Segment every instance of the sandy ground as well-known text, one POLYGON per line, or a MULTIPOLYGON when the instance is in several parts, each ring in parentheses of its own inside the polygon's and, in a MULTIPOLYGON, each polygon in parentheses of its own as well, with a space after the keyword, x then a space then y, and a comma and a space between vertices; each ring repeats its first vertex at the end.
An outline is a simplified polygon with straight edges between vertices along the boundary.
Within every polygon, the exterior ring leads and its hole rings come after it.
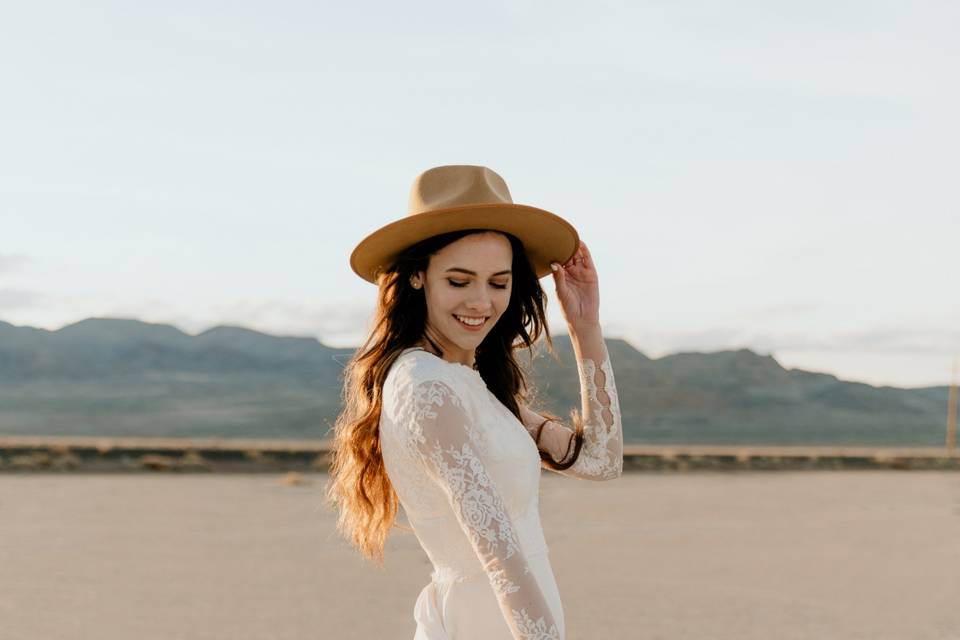
MULTIPOLYGON (((943 472, 862 471, 630 474, 611 482, 591 483, 544 473, 541 503, 545 531, 564 604, 569 639, 781 639, 960 640, 960 474, 943 472)), ((306 485, 283 485, 280 475, 42 475, 0 475, 0 635, 4 640, 225 639, 413 638, 412 606, 420 589, 429 579, 430 566, 412 535, 396 531, 388 544, 385 572, 365 563, 335 535, 334 518, 320 499, 326 475, 306 475, 306 485)))

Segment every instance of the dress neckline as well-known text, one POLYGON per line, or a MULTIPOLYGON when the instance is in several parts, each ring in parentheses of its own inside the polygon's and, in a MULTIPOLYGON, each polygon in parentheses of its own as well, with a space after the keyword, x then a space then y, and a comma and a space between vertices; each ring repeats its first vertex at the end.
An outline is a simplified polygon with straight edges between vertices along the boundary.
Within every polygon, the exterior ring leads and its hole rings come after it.
POLYGON ((423 352, 447 365, 461 369, 469 373, 482 380, 482 377, 477 370, 464 364, 455 362, 450 362, 435 354, 420 347, 410 347, 405 349, 401 353, 401 355, 411 351, 418 350, 423 352))

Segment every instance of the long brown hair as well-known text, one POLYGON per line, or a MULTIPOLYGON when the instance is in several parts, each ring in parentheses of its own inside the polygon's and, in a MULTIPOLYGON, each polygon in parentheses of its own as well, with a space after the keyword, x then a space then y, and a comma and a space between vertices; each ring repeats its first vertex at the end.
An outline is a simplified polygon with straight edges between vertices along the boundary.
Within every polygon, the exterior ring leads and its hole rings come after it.
MULTIPOLYGON (((345 366, 342 393, 342 410, 334 424, 334 439, 329 483, 326 493, 328 503, 339 510, 338 531, 365 556, 383 568, 383 546, 396 517, 398 498, 386 472, 382 454, 379 430, 383 386, 391 365, 404 349, 416 345, 425 335, 427 311, 423 290, 410 286, 410 276, 419 271, 426 271, 431 256, 447 245, 469 234, 490 231, 483 228, 452 232, 428 238, 404 250, 389 269, 378 275, 378 298, 371 333, 345 366)), ((513 355, 516 350, 527 349, 532 361, 532 346, 543 333, 552 356, 556 358, 545 315, 546 296, 530 264, 522 243, 511 234, 500 232, 509 239, 512 249, 512 289, 508 306, 474 353, 477 369, 490 391, 521 421, 518 398, 527 399, 529 386, 513 355)), ((578 458, 583 440, 582 418, 575 409, 570 412, 574 427, 573 454, 556 461, 547 452, 539 451, 544 465, 557 470, 568 469, 578 458)))

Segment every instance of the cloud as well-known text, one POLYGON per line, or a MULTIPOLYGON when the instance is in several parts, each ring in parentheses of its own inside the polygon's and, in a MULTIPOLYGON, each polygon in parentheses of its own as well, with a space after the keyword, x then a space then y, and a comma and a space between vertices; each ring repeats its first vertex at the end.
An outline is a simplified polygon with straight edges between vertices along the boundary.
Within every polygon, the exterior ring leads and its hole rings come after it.
POLYGON ((0 253, 0 275, 18 270, 20 268, 29 261, 28 257, 22 254, 4 254, 0 253))
POLYGON ((785 351, 795 353, 816 352, 922 355, 950 354, 960 349, 960 329, 924 327, 896 328, 878 326, 854 331, 779 331, 774 334, 741 327, 718 327, 704 330, 674 331, 655 330, 636 332, 624 332, 624 337, 639 349, 655 357, 680 351, 712 351, 730 349, 748 348, 762 354, 774 354, 785 351))
POLYGON ((43 299, 43 295, 37 292, 11 288, 0 288, 0 310, 6 311, 10 310, 36 306, 43 299))
POLYGON ((213 324, 240 324, 260 330, 287 335, 308 335, 315 336, 326 344, 342 346, 359 344, 369 327, 373 314, 373 309, 370 305, 352 304, 323 304, 317 305, 294 303, 282 301, 237 301, 217 306, 211 313, 213 324))
POLYGON ((768 319, 784 317, 790 317, 814 312, 821 308, 822 305, 807 303, 781 303, 777 304, 769 305, 746 311, 744 315, 756 319, 768 319))
POLYGON ((275 335, 315 337, 328 346, 357 346, 367 332, 373 316, 373 307, 369 305, 338 303, 308 304, 279 300, 233 300, 201 308, 173 303, 169 300, 141 299, 136 301, 123 301, 84 305, 91 310, 88 315, 137 318, 145 321, 170 324, 188 333, 196 334, 218 325, 239 326, 275 335))

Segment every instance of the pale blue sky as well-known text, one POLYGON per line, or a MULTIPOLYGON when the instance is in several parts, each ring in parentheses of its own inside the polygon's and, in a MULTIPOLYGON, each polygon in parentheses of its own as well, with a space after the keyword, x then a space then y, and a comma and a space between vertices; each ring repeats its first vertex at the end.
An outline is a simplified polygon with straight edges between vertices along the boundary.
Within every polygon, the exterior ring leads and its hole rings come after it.
MULTIPOLYGON (((960 224, 956 178, 960 5, 948 2, 831 2, 609 2, 433 2, 109 3, 92 10, 71 2, 22 2, 0 11, 0 320, 54 329, 89 316, 121 316, 174 324, 191 333, 225 322, 277 333, 316 336, 330 345, 356 345, 372 312, 375 289, 349 270, 348 253, 365 234, 404 214, 411 180, 427 167, 443 164, 484 164, 504 176, 516 201, 549 209, 570 220, 591 246, 600 274, 604 331, 650 354, 745 347, 774 355, 781 363, 879 384, 946 384, 960 341, 955 252, 960 224)), ((566 331, 548 278, 552 330, 566 331)))

